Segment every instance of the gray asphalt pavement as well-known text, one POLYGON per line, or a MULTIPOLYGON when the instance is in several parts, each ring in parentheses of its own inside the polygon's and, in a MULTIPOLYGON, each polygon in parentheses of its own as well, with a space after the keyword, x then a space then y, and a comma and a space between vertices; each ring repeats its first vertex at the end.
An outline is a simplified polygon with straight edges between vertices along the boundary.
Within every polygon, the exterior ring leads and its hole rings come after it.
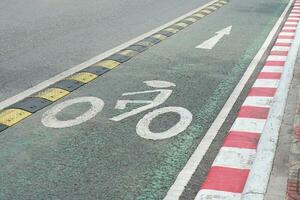
POLYGON ((40 1, 30 0, 21 1, 15 0, 2 0, 0 3, 0 46, 0 102, 51 77, 71 67, 81 63, 101 53, 155 28, 204 4, 208 0, 166 0, 162 1, 156 0, 87 0, 83 1, 79 0, 44 0, 40 1))

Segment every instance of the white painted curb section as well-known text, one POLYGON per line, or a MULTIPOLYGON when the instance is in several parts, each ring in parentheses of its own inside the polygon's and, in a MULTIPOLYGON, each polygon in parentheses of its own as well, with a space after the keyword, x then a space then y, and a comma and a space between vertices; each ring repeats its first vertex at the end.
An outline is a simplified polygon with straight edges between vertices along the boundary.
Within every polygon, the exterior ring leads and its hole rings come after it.
POLYGON ((274 38, 292 4, 293 0, 291 0, 274 26, 263 44, 249 65, 247 69, 237 85, 216 118, 211 126, 193 153, 184 167, 178 175, 175 181, 171 187, 163 200, 178 200, 183 192, 186 186, 193 175, 202 159, 210 147, 211 144, 228 115, 237 99, 240 95, 247 82, 251 76, 264 55, 264 54, 268 49, 270 44, 274 38))
POLYGON ((266 192, 275 154, 279 133, 287 99, 288 95, 289 87, 290 87, 293 75, 294 67, 300 43, 300 26, 298 25, 295 39, 289 52, 287 60, 285 64, 283 74, 278 88, 273 101, 269 114, 268 119, 263 130, 263 132, 258 145, 256 158, 255 159, 248 178, 242 195, 242 200, 263 200, 266 192))

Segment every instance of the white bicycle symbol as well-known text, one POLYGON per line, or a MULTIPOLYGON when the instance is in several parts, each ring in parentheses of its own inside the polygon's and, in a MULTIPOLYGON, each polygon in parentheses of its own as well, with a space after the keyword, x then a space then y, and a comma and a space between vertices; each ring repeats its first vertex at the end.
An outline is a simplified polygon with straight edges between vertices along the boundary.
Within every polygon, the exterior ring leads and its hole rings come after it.
MULTIPOLYGON (((182 132, 189 126, 192 121, 193 116, 190 111, 182 107, 175 107, 166 107, 160 108, 148 113, 143 117, 139 121, 136 126, 136 130, 137 134, 143 138, 147 139, 156 140, 164 139, 172 137, 182 132), (167 130, 162 132, 152 132, 149 127, 152 120, 161 115, 167 113, 176 113, 180 115, 179 121, 173 126, 167 130)), ((42 122, 46 127, 57 128, 62 128, 71 127, 82 123, 94 117, 102 110, 104 106, 104 102, 102 99, 95 97, 80 97, 65 101, 56 105, 46 112, 44 114, 42 118, 42 122), (81 115, 73 119, 63 121, 57 119, 56 115, 61 111, 69 106, 83 102, 87 102, 91 104, 91 108, 81 115)), ((114 117, 110 118, 110 120, 117 122, 137 114, 156 107, 164 103, 171 95, 173 90, 169 89, 168 88, 177 86, 175 84, 167 81, 152 80, 150 81, 144 81, 145 84, 156 89, 136 92, 131 92, 122 94, 122 96, 131 96, 140 94, 159 93, 153 100, 118 100, 115 106, 115 109, 119 109, 121 110, 127 108, 128 104, 147 104, 137 108, 114 117)))

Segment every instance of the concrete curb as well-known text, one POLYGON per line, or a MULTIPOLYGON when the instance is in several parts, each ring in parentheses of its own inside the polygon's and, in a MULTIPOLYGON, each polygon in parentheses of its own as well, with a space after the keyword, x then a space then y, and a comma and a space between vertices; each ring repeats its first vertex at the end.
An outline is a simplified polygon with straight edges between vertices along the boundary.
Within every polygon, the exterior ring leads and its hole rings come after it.
POLYGON ((241 198, 248 199, 263 199, 264 195, 259 189, 265 190, 267 185, 270 170, 272 166, 273 159, 272 152, 275 152, 276 146, 276 141, 271 133, 271 129, 267 134, 264 128, 268 119, 274 119, 269 122, 271 124, 271 128, 280 129, 281 119, 277 118, 277 114, 283 113, 286 99, 285 91, 287 93, 293 71, 293 63, 290 58, 293 58, 292 44, 295 40, 296 31, 300 16, 298 12, 300 1, 298 0, 290 13, 289 12, 294 2, 290 1, 274 27, 279 34, 276 38, 276 40, 264 64, 264 66, 250 90, 237 115, 237 117, 230 130, 219 152, 210 169, 208 174, 197 195, 195 200, 205 199, 240 200, 241 198), (263 153, 262 157, 267 156, 268 159, 261 159, 261 162, 257 162, 255 168, 259 169, 258 171, 254 170, 253 174, 264 172, 257 176, 265 180, 253 183, 251 179, 250 170, 252 170, 254 161, 257 154, 257 144, 263 134, 259 152, 263 153), (252 187, 250 192, 244 187, 249 177, 248 184, 252 187), (279 106, 273 105, 274 102, 282 102, 279 106), (278 91, 277 97, 275 98, 276 91, 278 91), (274 111, 270 112, 271 106, 274 111), (290 65, 291 67, 284 67, 290 65))
MULTIPOLYGON (((298 25, 297 28, 294 40, 284 67, 284 71, 276 94, 274 98, 274 102, 271 108, 265 127, 264 127, 262 136, 261 136, 257 150, 257 154, 252 167, 243 192, 242 197, 243 200, 258 200, 263 199, 266 192, 270 174, 272 169, 273 160, 274 158, 280 129, 285 107, 289 89, 293 75, 294 67, 300 43, 300 28, 298 25)), ((289 17, 293 16, 293 10, 289 17)), ((298 6, 298 2, 294 4, 298 6)))

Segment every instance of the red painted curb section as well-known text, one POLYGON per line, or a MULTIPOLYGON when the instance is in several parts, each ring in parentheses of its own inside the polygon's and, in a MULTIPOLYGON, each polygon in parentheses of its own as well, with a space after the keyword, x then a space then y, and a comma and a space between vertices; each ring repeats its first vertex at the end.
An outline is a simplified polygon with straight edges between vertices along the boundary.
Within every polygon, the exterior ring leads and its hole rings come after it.
POLYGON ((284 65, 295 36, 296 30, 300 16, 300 0, 298 0, 294 5, 269 55, 261 72, 260 72, 245 101, 241 107, 237 117, 226 138, 223 145, 214 161, 210 170, 195 199, 198 200, 209 200, 213 199, 220 200, 236 200, 240 199, 252 165, 256 154, 256 150, 260 135, 262 132, 267 119, 271 104, 280 80, 284 65))

